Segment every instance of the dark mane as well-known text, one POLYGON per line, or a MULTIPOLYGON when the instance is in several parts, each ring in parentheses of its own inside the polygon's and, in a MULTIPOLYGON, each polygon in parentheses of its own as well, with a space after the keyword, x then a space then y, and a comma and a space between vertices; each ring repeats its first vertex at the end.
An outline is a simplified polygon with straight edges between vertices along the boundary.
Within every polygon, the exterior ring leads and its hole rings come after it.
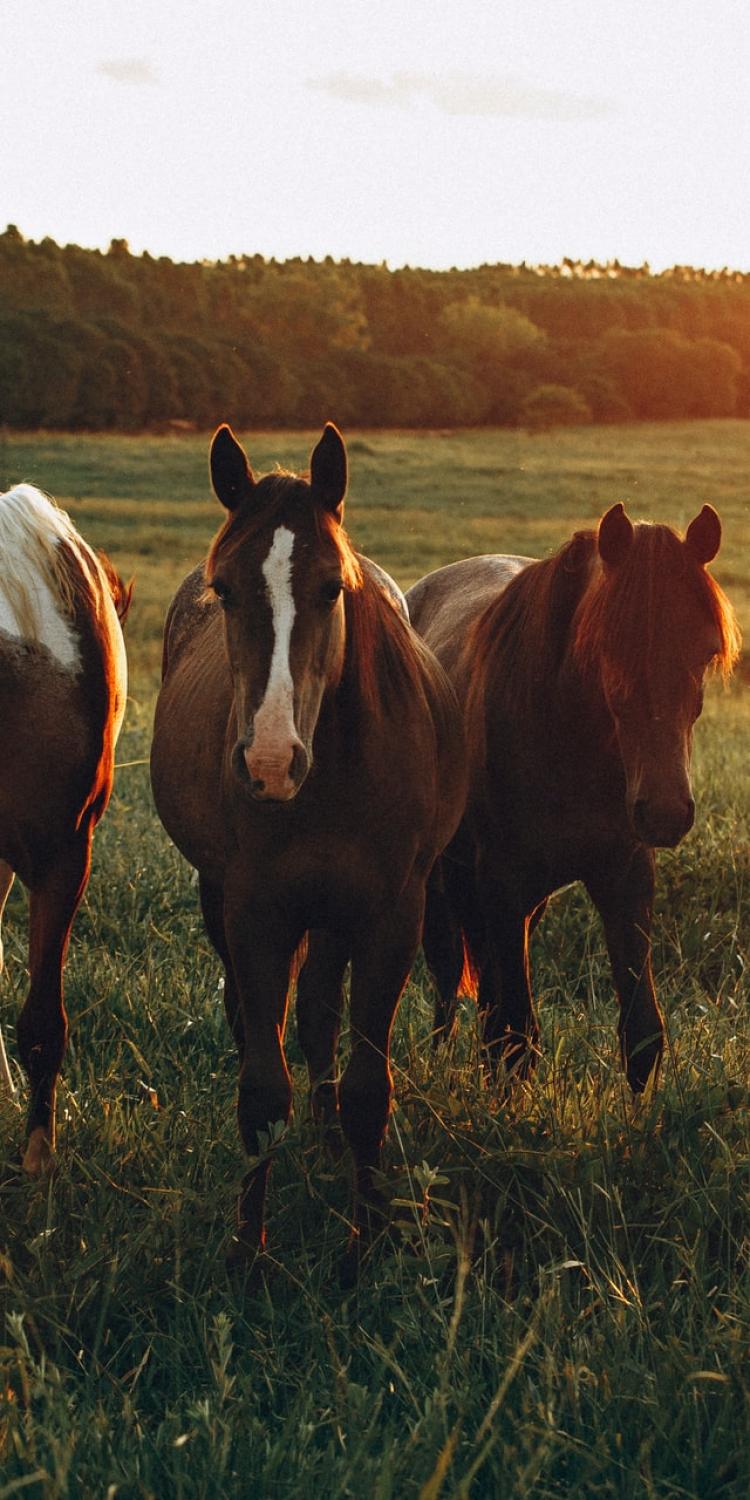
POLYGON ((360 572, 361 586, 346 596, 347 647, 341 682, 344 689, 352 690, 369 712, 381 718, 383 706, 397 698, 414 697, 423 693, 423 665, 428 656, 425 646, 402 615, 395 602, 379 583, 366 572, 355 557, 360 572))
POLYGON ((676 583, 683 584, 694 598, 697 607, 708 614, 718 630, 720 649, 713 665, 727 678, 739 654, 740 634, 734 610, 719 585, 700 562, 694 559, 675 530, 665 525, 638 523, 634 529, 633 543, 625 559, 613 570, 598 569, 581 601, 575 621, 574 655, 583 672, 599 671, 606 645, 607 675, 613 686, 628 688, 642 669, 655 663, 660 642, 671 626, 676 583))
POLYGON ((595 533, 579 531, 554 556, 528 565, 519 572, 480 616, 469 638, 467 650, 473 673, 472 699, 483 694, 488 676, 492 673, 495 692, 518 705, 520 713, 531 702, 540 684, 546 682, 552 687, 568 646, 573 619, 590 575, 596 549, 595 533))
POLYGON ((605 644, 608 676, 624 686, 655 659, 658 643, 668 629, 676 579, 682 580, 717 627, 721 647, 713 666, 727 677, 739 654, 740 634, 734 610, 717 582, 697 560, 693 560, 677 533, 669 526, 637 523, 630 553, 614 571, 599 567, 595 532, 578 532, 552 557, 526 566, 479 617, 468 644, 469 658, 475 667, 471 698, 482 697, 491 673, 494 695, 515 704, 519 714, 527 712, 540 688, 547 686, 551 694, 565 655, 570 651, 584 675, 600 674, 605 644))

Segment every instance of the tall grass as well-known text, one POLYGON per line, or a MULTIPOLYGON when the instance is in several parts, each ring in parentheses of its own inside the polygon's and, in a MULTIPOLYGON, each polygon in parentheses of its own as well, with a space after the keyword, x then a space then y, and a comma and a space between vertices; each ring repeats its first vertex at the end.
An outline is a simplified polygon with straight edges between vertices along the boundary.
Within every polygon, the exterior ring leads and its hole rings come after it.
MULTIPOLYGON (((309 1117, 293 1020, 287 1045, 295 1081, 294 1120, 276 1150, 269 1199, 270 1276, 255 1288, 228 1280, 223 1258, 243 1161, 234 1118, 234 1055, 223 1017, 219 967, 203 933, 190 872, 169 844, 151 809, 146 766, 162 614, 172 586, 201 553, 219 516, 205 484, 205 441, 6 439, 0 483, 31 477, 67 502, 84 532, 138 581, 129 635, 133 696, 120 745, 117 793, 97 837, 93 875, 66 969, 72 1039, 60 1094, 60 1167, 45 1184, 26 1182, 17 1167, 22 1118, 13 1100, 0 1100, 0 1497, 393 1497, 617 1497, 745 1497, 750 1489, 750 1138, 748 705, 745 687, 711 690, 696 746, 697 827, 677 852, 661 856, 654 959, 670 1039, 661 1085, 635 1106, 624 1085, 616 1051, 611 981, 599 925, 579 890, 559 895, 533 942, 545 1055, 535 1080, 507 1104, 482 1080, 473 1010, 465 1005, 450 1053, 428 1047, 432 995, 418 964, 393 1039, 397 1091, 383 1173, 394 1227, 376 1244, 355 1292, 342 1293, 337 1275, 349 1223, 349 1163, 327 1156, 309 1117)), ((738 423, 691 427, 562 434, 533 440, 512 434, 362 437, 352 443, 351 533, 406 583, 430 565, 475 549, 544 550, 619 497, 633 510, 683 522, 713 498, 726 519, 723 580, 746 613, 746 430, 738 423)), ((25 986, 25 896, 16 888, 8 906, 0 1019, 20 1084, 11 1032, 25 986)), ((257 464, 305 461, 311 438, 249 440, 257 464)))

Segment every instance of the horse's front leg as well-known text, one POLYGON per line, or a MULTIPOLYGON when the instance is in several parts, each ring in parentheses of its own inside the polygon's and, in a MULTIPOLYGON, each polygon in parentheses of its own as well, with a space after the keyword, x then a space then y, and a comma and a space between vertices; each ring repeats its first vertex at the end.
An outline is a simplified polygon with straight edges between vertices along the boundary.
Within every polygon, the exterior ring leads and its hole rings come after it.
POLYGON ((651 963, 651 932, 655 871, 654 851, 644 845, 637 845, 633 851, 617 850, 617 857, 587 875, 586 886, 602 918, 620 1009, 618 1032, 622 1057, 629 1085, 635 1094, 643 1090, 652 1072, 660 1067, 664 1037, 662 1016, 655 995, 651 963))
POLYGON ((355 1184, 353 1226, 345 1277, 354 1273, 361 1243, 382 1219, 382 1208, 375 1180, 379 1167, 393 1089, 389 1060, 390 1036, 395 1014, 420 941, 424 904, 424 886, 418 883, 403 893, 396 908, 374 919, 355 935, 352 954, 350 1019, 351 1023, 351 1053, 338 1090, 342 1129, 354 1157, 355 1184))
POLYGON ((89 877, 92 828, 87 823, 61 851, 42 879, 30 890, 30 926, 29 949, 30 988, 17 1022, 17 1037, 20 1057, 30 1082, 30 1104, 27 1128, 28 1139, 22 1166, 30 1175, 38 1175, 51 1165, 55 1144, 55 1104, 56 1086, 67 1038, 67 1019, 64 1006, 62 974, 72 923, 89 877))
POLYGON ((263 1250, 265 1243, 264 1206, 271 1157, 261 1137, 279 1122, 287 1123, 291 1109, 292 1087, 283 1047, 291 962, 300 934, 295 934, 273 913, 248 909, 227 891, 224 906, 224 928, 236 983, 242 1031, 242 1050, 238 1088, 238 1121, 245 1152, 254 1159, 239 1195, 237 1244, 229 1259, 238 1263, 263 1250))
POLYGON ((308 952, 298 980, 296 1006, 298 1039, 307 1063, 313 1111, 327 1133, 332 1134, 337 1121, 338 1110, 335 1060, 343 1001, 343 976, 349 959, 350 943, 346 934, 318 929, 310 932, 308 940, 308 952))

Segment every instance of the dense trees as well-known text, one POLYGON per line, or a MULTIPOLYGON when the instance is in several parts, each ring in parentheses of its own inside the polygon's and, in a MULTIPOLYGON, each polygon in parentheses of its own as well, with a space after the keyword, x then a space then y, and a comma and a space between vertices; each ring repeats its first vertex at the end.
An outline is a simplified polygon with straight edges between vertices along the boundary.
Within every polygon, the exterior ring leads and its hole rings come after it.
POLYGON ((283 263, 240 254, 220 263, 183 264, 130 252, 125 240, 114 240, 106 254, 44 240, 34 244, 11 225, 0 237, 0 425, 133 430, 180 420, 208 426, 226 418, 240 426, 316 424, 330 416, 346 425, 442 426, 499 423, 542 427, 558 422, 750 415, 750 277, 726 270, 710 273, 682 266, 656 277, 648 269, 565 261, 558 267, 488 265, 469 271, 437 272, 296 259, 283 263))

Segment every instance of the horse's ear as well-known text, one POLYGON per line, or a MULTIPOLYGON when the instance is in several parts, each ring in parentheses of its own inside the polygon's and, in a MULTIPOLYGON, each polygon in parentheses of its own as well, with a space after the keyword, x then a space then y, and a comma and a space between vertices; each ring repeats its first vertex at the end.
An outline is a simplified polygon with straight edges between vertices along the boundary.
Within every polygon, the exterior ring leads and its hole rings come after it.
POLYGON ((254 487, 255 479, 244 451, 227 424, 223 424, 217 430, 212 441, 210 453, 210 469, 212 484, 217 497, 227 510, 234 511, 240 503, 250 495, 254 487))
POLYGON ((347 485, 347 457, 343 438, 335 425, 329 422, 325 426, 323 434, 312 454, 310 466, 311 486, 315 502, 333 512, 340 521, 343 514, 343 503, 347 485))
POLYGON ((622 502, 618 502, 607 511, 600 522, 598 532, 598 550, 603 561, 610 566, 615 566, 621 563, 627 555, 633 542, 634 527, 624 508, 622 502))
POLYGON ((689 524, 684 543, 697 560, 704 565, 710 562, 718 553, 721 541, 721 523, 718 513, 710 504, 704 504, 700 514, 689 524))

